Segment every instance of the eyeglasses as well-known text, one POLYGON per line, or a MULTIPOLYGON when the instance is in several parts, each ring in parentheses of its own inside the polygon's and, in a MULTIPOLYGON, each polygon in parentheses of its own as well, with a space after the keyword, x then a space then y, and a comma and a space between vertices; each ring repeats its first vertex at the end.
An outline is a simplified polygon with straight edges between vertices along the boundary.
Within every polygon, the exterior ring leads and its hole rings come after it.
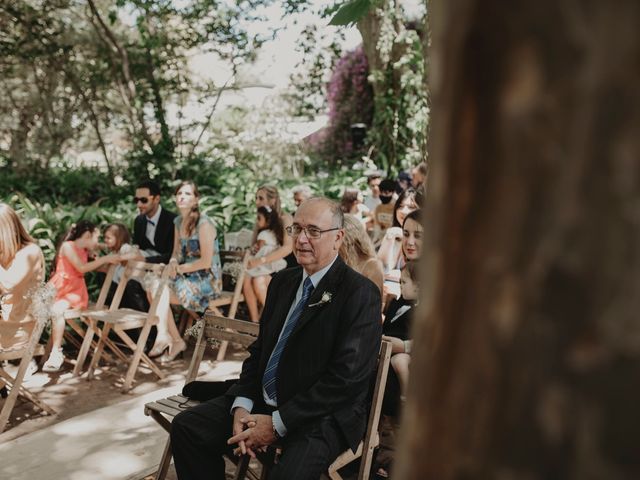
POLYGON ((135 204, 139 203, 146 204, 149 202, 149 198, 147 197, 133 197, 133 203, 135 204))
POLYGON ((340 230, 342 227, 336 227, 328 229, 322 230, 316 227, 303 227, 299 225, 294 224, 287 227, 285 229, 288 235, 292 237, 297 237, 304 231, 308 239, 316 239, 320 238, 322 233, 331 231, 340 230))

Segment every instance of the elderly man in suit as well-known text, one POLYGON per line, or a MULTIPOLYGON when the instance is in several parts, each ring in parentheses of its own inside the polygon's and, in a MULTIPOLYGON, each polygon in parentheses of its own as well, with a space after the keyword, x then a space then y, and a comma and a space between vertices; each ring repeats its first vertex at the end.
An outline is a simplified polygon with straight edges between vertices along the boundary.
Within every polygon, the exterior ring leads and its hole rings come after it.
POLYGON ((278 272, 270 283, 257 341, 249 347, 250 356, 245 360, 239 380, 225 395, 194 407, 176 416, 172 424, 171 439, 178 478, 185 480, 225 479, 222 454, 233 449, 251 454, 277 441, 282 444, 283 452, 269 479, 317 479, 343 450, 356 448, 364 433, 370 380, 375 367, 381 339, 380 311, 381 301, 379 290, 373 283, 350 268, 337 255, 343 236, 343 214, 336 203, 324 198, 311 198, 299 207, 287 232, 294 240, 294 253, 300 266, 278 272))

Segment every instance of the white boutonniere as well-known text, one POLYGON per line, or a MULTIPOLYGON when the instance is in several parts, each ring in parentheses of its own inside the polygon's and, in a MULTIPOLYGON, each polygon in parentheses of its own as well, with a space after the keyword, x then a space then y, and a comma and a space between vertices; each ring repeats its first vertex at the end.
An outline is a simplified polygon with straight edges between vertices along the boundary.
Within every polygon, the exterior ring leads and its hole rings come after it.
POLYGON ((318 302, 309 305, 309 307, 314 307, 322 305, 330 302, 332 298, 332 293, 327 291, 324 291, 321 298, 318 302))

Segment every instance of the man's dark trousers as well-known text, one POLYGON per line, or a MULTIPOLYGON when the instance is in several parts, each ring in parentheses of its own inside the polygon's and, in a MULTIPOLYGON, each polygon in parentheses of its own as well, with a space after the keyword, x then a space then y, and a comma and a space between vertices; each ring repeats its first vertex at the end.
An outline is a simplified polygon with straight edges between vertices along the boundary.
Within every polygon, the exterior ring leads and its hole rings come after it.
MULTIPOLYGON (((193 480, 225 480, 225 465, 222 454, 231 456, 233 448, 225 443, 232 435, 233 416, 229 413, 234 397, 223 396, 203 403, 179 414, 173 420, 171 434, 171 444, 177 470, 178 478, 193 480)), ((282 442, 283 453, 269 475, 269 480, 317 480, 329 466, 348 446, 333 417, 327 416, 287 436, 282 442)), ((254 405, 253 413, 272 413, 268 406, 263 405, 254 405)))

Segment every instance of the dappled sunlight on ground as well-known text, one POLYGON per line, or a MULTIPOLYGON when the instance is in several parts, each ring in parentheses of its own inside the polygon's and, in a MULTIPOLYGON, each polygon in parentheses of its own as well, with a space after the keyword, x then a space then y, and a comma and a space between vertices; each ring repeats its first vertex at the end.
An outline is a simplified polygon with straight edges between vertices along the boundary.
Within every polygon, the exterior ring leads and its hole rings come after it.
MULTIPOLYGON (((0 477, 14 480, 59 479, 81 480, 142 478, 156 466, 160 459, 167 437, 166 433, 151 418, 144 415, 143 408, 145 403, 180 392, 190 355, 168 369, 166 380, 160 381, 150 375, 137 373, 138 382, 130 394, 124 395, 117 388, 119 370, 115 375, 105 369, 92 381, 72 377, 69 372, 48 375, 40 373, 34 375, 29 386, 40 389, 40 396, 48 401, 59 413, 55 416, 21 420, 19 424, 0 436, 0 477)), ((227 357, 234 360, 216 362, 209 358, 202 362, 199 379, 222 380, 239 374, 242 356, 231 350, 227 357)), ((21 403, 20 407, 24 412, 31 407, 21 403)), ((212 357, 216 353, 208 350, 207 357, 212 357)))

